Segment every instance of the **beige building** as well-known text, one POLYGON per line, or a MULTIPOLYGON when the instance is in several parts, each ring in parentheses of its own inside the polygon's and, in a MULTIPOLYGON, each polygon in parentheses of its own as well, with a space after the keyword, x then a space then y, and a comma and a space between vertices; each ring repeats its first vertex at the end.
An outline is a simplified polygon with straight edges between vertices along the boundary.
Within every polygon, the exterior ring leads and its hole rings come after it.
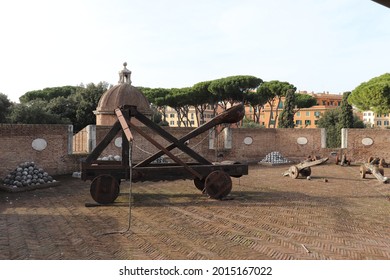
POLYGON ((379 114, 372 111, 364 111, 362 112, 363 120, 364 124, 368 127, 385 128, 390 128, 390 117, 389 113, 383 114, 379 114))
POLYGON ((165 111, 166 115, 166 120, 168 123, 170 127, 197 127, 210 120, 214 117, 214 112, 212 106, 209 105, 205 111, 204 114, 204 121, 200 121, 200 117, 199 114, 197 119, 197 113, 195 109, 195 107, 191 106, 189 108, 188 117, 183 120, 179 120, 178 114, 177 111, 172 108, 168 106, 167 106, 165 111), (199 119, 199 123, 198 122, 199 119))

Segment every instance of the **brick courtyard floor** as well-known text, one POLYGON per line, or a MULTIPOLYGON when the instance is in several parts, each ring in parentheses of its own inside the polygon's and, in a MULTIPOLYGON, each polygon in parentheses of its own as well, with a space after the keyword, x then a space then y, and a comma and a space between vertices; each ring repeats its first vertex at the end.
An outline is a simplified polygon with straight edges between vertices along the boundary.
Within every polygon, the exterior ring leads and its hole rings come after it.
MULTIPOLYGON (((288 178, 281 175, 289 166, 251 166, 249 175, 239 179, 233 178, 233 189, 230 195, 231 200, 219 201, 208 199, 195 188, 192 181, 182 181, 133 184, 133 202, 130 231, 124 233, 106 234, 110 232, 125 230, 128 226, 129 217, 128 200, 128 183, 122 182, 121 194, 114 206, 85 207, 85 203, 93 201, 89 193, 89 183, 69 176, 57 177, 61 182, 60 186, 21 193, 0 192, 0 259, 80 259, 184 259, 188 260, 201 259, 275 259, 279 260, 290 259, 316 260, 331 259, 390 259, 390 184, 381 184, 369 174, 366 180, 360 179, 358 166, 343 167, 328 163, 312 168, 312 180, 288 178)), ((385 168, 385 175, 390 171, 385 168)))

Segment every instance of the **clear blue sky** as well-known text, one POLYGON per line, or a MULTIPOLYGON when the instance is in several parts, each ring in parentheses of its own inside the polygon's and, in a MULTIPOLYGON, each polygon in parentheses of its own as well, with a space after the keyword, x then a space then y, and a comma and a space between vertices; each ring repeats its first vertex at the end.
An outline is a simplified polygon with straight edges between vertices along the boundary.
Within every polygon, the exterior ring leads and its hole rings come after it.
POLYGON ((0 0, 0 90, 14 102, 27 91, 57 86, 97 83, 103 81, 113 84, 118 83, 118 71, 122 69, 122 63, 127 61, 132 74, 133 85, 153 87, 185 87, 203 81, 234 75, 254 75, 266 81, 277 80, 290 82, 300 90, 336 93, 352 90, 362 82, 390 71, 390 9, 369 0, 192 0, 107 0, 69 0, 65 1, 45 0, 0 0))

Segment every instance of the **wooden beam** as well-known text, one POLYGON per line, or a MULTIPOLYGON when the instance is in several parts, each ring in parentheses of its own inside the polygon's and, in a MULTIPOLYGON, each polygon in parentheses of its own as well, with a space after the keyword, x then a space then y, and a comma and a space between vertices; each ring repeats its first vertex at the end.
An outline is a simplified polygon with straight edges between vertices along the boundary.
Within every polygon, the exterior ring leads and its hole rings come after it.
POLYGON ((88 156, 85 161, 86 163, 90 163, 95 160, 97 160, 97 159, 102 152, 109 144, 121 129, 121 125, 120 124, 117 120, 110 130, 97 146, 95 148, 88 156))
POLYGON ((390 8, 390 0, 373 0, 373 1, 385 6, 389 8, 390 8))
MULTIPOLYGON (((211 164, 211 162, 206 159, 184 144, 186 140, 179 140, 175 137, 166 131, 142 114, 140 113, 135 115, 135 118, 156 132, 162 137, 168 141, 173 143, 165 148, 169 151, 176 147, 181 150, 201 164, 211 164)), ((164 152, 160 151, 149 157, 142 162, 136 166, 144 166, 150 163, 154 160, 161 156, 164 152)))
POLYGON ((141 129, 137 127, 137 126, 130 122, 128 122, 128 125, 147 140, 152 144, 159 149, 168 156, 174 161, 178 164, 184 167, 184 169, 194 176, 200 179, 202 179, 202 175, 197 172, 193 169, 191 168, 184 162, 175 156, 160 144, 141 129))

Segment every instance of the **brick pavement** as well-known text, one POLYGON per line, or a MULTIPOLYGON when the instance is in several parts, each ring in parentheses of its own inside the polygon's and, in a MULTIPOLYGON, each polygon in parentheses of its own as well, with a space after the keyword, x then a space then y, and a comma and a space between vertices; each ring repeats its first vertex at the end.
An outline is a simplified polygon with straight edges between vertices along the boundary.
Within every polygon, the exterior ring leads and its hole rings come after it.
POLYGON ((288 167, 250 166, 250 175, 239 179, 233 178, 232 200, 221 201, 211 200, 200 194, 191 181, 182 181, 132 184, 134 195, 130 231, 124 233, 104 234, 126 229, 128 225, 128 183, 122 183, 120 196, 115 206, 85 207, 85 202, 92 202, 89 193, 89 183, 67 176, 59 177, 61 184, 56 187, 20 193, 10 193, 0 192, 0 259, 106 259, 252 259, 315 259, 319 260, 334 259, 390 259, 390 185, 380 184, 374 177, 364 180, 360 179, 358 166, 346 167, 328 164, 312 168, 312 180, 300 179, 295 180, 281 175, 288 167))

